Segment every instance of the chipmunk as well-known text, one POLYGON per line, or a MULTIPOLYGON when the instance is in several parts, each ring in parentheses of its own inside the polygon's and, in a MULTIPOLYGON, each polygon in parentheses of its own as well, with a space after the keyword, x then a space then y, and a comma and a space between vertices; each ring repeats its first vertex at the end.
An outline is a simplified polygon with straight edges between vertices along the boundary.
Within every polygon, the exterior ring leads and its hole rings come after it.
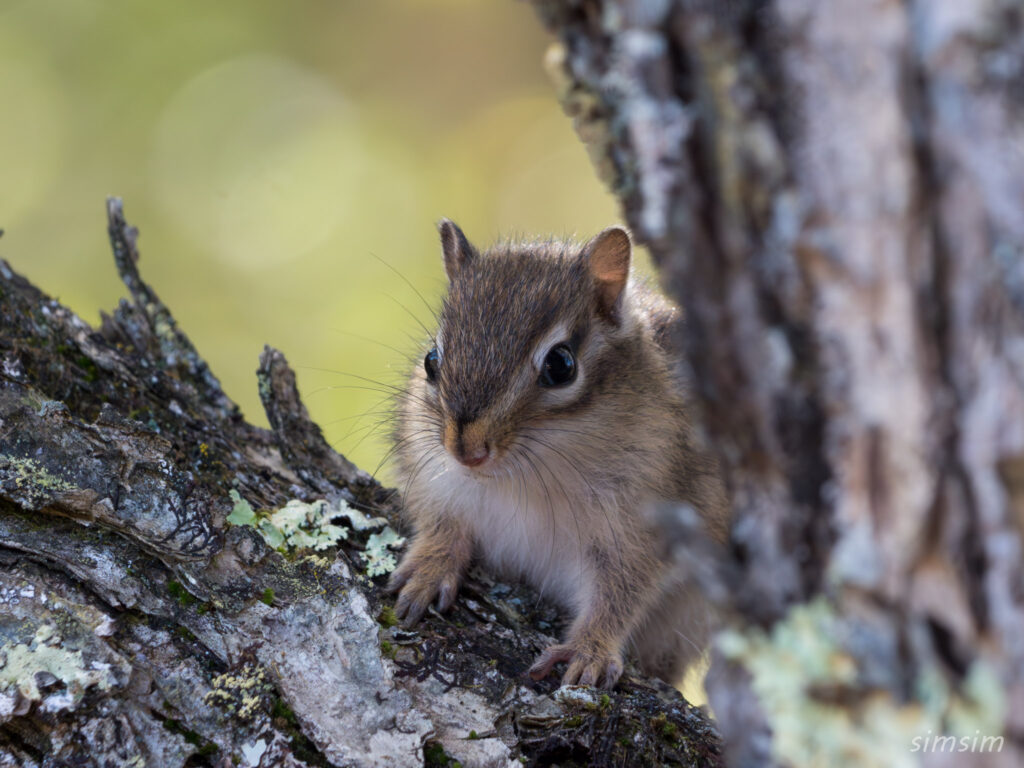
POLYGON ((722 543, 727 535, 727 505, 716 462, 697 448, 675 362, 667 349, 667 335, 680 310, 630 276, 632 246, 627 230, 611 226, 583 245, 558 241, 500 244, 480 253, 453 222, 443 219, 439 228, 449 288, 441 310, 437 334, 399 399, 395 435, 398 470, 414 532, 411 546, 388 584, 397 592, 396 615, 411 627, 435 599, 441 612, 451 607, 465 571, 474 557, 501 574, 521 577, 563 605, 574 616, 566 641, 546 648, 528 672, 539 680, 559 662, 568 662, 561 683, 613 687, 622 674, 626 650, 635 651, 642 671, 677 683, 687 664, 701 654, 711 626, 711 608, 662 556, 658 530, 649 513, 658 502, 686 501, 699 512, 711 537, 722 543))

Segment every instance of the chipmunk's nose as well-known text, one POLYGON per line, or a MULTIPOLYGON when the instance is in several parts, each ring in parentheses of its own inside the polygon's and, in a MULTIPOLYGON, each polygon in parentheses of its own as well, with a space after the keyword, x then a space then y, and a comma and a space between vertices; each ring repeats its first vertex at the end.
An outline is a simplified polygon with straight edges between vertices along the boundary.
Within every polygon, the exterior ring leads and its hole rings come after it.
POLYGON ((486 427, 478 420, 467 424, 454 421, 447 422, 444 433, 444 443, 447 450, 463 465, 469 467, 477 467, 485 463, 490 457, 490 445, 486 437, 486 427))
POLYGON ((484 463, 489 458, 489 448, 485 442, 473 447, 465 446, 457 455, 457 459, 464 465, 470 467, 475 467, 484 463))

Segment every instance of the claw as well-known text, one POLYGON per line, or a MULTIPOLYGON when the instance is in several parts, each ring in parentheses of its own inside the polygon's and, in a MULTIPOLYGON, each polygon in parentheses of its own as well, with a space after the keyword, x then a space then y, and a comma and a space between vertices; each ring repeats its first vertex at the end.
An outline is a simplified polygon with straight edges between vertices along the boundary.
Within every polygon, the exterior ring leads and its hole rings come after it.
POLYGON ((622 658, 615 652, 584 652, 569 644, 551 646, 545 649, 528 671, 529 676, 538 681, 549 674, 556 663, 569 662, 566 670, 561 679, 561 685, 582 685, 596 687, 600 683, 601 688, 612 689, 623 672, 622 658))
POLYGON ((403 592, 399 597, 395 605, 395 616, 401 620, 403 628, 409 629, 415 626, 422 617, 425 612, 427 605, 423 601, 413 598, 409 592, 403 592))
POLYGON ((395 603, 395 613, 404 628, 409 629, 416 625, 436 598, 439 611, 444 611, 450 608, 454 602, 458 591, 460 575, 456 573, 449 573, 436 580, 424 577, 423 572, 415 569, 408 569, 404 571, 400 569, 394 573, 388 588, 392 591, 400 591, 395 603))
POLYGON ((460 560, 442 551, 429 550, 427 555, 418 551, 414 543, 413 549, 403 558, 401 565, 393 572, 388 585, 388 591, 399 593, 395 603, 395 614, 405 629, 413 628, 421 619, 435 599, 440 611, 448 610, 455 601, 464 567, 460 560))
POLYGON ((584 667, 582 673, 579 677, 578 682, 579 685, 588 686, 592 687, 597 683, 598 673, 597 665, 592 663, 584 667))
POLYGON ((439 593, 437 601, 438 610, 445 613, 453 604, 457 593, 458 587, 457 578, 448 575, 442 582, 439 589, 439 593))
POLYGON ((623 666, 621 662, 614 660, 607 665, 600 687, 611 690, 616 684, 620 678, 623 672, 623 666))
POLYGON ((401 627, 406 630, 412 630, 420 621, 426 609, 418 605, 406 615, 406 618, 401 623, 401 627))
POLYGON ((542 679, 548 675, 556 663, 569 661, 573 658, 574 652, 570 646, 566 645, 553 645, 545 649, 534 663, 529 669, 527 674, 534 680, 538 680, 542 679))

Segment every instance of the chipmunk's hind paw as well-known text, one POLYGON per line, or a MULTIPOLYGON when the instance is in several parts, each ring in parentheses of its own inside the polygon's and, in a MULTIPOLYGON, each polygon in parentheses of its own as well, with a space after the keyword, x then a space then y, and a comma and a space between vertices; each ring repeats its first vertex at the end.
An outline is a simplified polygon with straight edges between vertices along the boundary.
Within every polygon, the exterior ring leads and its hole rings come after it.
POLYGON ((568 644, 549 646, 538 658, 528 671, 529 676, 537 681, 548 675, 557 663, 568 662, 568 667, 561 680, 561 685, 584 685, 612 689, 623 673, 623 661, 620 653, 585 651, 568 644))

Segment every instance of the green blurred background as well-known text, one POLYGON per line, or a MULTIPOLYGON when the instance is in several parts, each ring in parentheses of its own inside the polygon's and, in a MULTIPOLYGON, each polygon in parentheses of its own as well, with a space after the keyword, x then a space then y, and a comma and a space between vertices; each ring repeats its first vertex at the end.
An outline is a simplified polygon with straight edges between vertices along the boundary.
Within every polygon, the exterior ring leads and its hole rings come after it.
POLYGON ((340 374, 356 374, 390 385, 401 383, 409 356, 419 357, 429 313, 412 289, 379 260, 395 267, 435 306, 444 288, 435 221, 450 216, 479 244, 510 233, 591 234, 619 219, 617 206, 597 180, 568 119, 562 114, 541 62, 549 40, 528 5, 510 0, 307 0, 296 3, 262 0, 147 2, 143 0, 0 0, 0 228, 0 257, 93 323, 125 293, 114 270, 105 235, 104 200, 109 193, 124 196, 127 218, 141 229, 142 275, 155 287, 250 420, 264 424, 253 373, 264 342, 282 349, 297 371, 307 405, 335 447, 372 472, 385 452, 385 429, 370 434, 383 406, 381 388, 340 374))

